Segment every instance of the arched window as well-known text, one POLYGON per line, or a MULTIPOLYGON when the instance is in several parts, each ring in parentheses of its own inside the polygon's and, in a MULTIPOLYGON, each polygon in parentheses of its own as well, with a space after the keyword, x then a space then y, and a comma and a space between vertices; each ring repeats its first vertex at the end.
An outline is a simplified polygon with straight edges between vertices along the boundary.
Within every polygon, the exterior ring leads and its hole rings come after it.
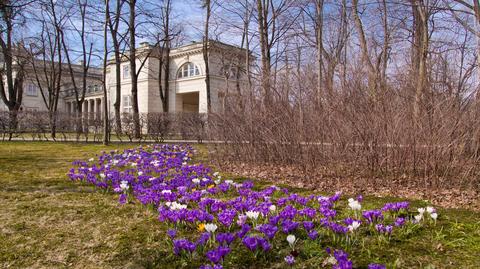
POLYGON ((178 73, 177 78, 184 78, 196 76, 200 75, 199 68, 194 64, 190 62, 183 64, 179 69, 178 73))

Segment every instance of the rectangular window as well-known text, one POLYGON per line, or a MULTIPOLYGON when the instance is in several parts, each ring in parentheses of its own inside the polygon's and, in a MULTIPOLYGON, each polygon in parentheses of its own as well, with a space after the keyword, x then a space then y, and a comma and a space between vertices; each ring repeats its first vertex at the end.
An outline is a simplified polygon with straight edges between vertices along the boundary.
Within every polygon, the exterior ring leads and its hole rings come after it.
POLYGON ((124 95, 122 98, 123 108, 123 112, 126 113, 132 113, 133 111, 132 104, 132 100, 131 95, 124 95))
POLYGON ((130 70, 130 66, 128 65, 124 65, 123 68, 123 78, 125 79, 129 79, 131 76, 130 70))
POLYGON ((26 93, 27 96, 38 96, 37 86, 34 84, 27 84, 26 93))

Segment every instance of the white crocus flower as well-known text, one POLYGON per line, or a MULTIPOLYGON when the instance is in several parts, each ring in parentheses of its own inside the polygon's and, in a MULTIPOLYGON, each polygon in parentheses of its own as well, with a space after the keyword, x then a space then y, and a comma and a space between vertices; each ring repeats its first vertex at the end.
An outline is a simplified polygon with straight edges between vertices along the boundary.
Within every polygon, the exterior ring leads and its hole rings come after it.
POLYGON ((247 211, 246 214, 248 218, 252 219, 257 220, 259 215, 259 212, 255 211, 247 211))
MULTIPOLYGON (((182 204, 178 203, 175 201, 171 203, 169 207, 170 207, 171 210, 175 210, 186 209, 187 207, 187 205, 182 204)), ((168 207, 168 204, 167 205, 168 207)))
POLYGON ((430 214, 431 218, 434 220, 436 220, 438 218, 438 214, 435 212, 434 212, 430 214))
POLYGON ((143 173, 142 171, 138 171, 138 175, 140 176, 144 174, 143 173))
POLYGON ((104 173, 100 173, 100 177, 103 178, 107 177, 106 176, 104 173))
POLYGON ((168 192, 168 194, 172 193, 171 190, 162 190, 161 193, 163 194, 167 194, 168 192))
POLYGON ((427 205, 426 210, 429 214, 431 214, 435 212, 435 208, 431 207, 432 206, 428 206, 427 205))
POLYGON ((420 214, 415 216, 414 217, 416 222, 420 222, 422 220, 423 216, 424 215, 420 214))
POLYGON ((353 231, 357 230, 360 226, 360 222, 356 221, 353 221, 351 225, 348 226, 349 231, 353 232, 353 231))
POLYGON ((213 182, 217 185, 221 183, 221 180, 218 179, 213 182))
POLYGON ((192 179, 192 182, 195 184, 199 184, 200 183, 200 179, 196 178, 192 179))
POLYGON ((276 211, 276 206, 272 204, 269 208, 269 210, 273 212, 276 211))
POLYGON ((90 157, 89 162, 93 162, 94 160, 94 158, 91 158, 90 157))
POLYGON ((214 233, 216 231, 217 227, 217 225, 212 223, 209 223, 205 225, 205 229, 207 232, 214 233))
POLYGON ((202 177, 202 181, 205 182, 209 181, 209 179, 204 177, 203 179, 202 177))
POLYGON ((120 186, 121 189, 124 190, 128 190, 129 188, 128 182, 126 181, 121 181, 120 186))
POLYGON ((426 209, 424 208, 419 208, 417 209, 420 215, 423 215, 425 213, 426 209))
POLYGON ((286 239, 289 244, 291 248, 294 248, 296 240, 296 239, 295 235, 290 234, 286 237, 288 238, 286 239))
POLYGON ((362 207, 360 203, 358 201, 351 198, 348 201, 348 205, 352 210, 356 211, 360 211, 362 207))
POLYGON ((225 180, 225 183, 230 185, 233 184, 233 180, 225 180))
POLYGON ((213 172, 213 176, 217 177, 219 174, 219 172, 215 172, 214 174, 213 172))

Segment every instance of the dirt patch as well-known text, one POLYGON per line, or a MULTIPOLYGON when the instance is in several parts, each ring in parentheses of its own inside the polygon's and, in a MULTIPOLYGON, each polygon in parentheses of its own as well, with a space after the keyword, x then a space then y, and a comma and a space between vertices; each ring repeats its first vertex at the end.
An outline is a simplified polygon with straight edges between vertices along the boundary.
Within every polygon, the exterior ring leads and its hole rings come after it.
POLYGON ((402 197, 410 199, 421 199, 446 208, 464 208, 478 211, 480 207, 480 194, 478 186, 470 188, 449 187, 442 179, 428 180, 420 178, 413 178, 405 176, 395 177, 366 177, 359 175, 340 176, 323 168, 306 172, 301 169, 291 166, 287 166, 268 164, 260 164, 229 162, 215 163, 224 172, 239 176, 266 180, 277 184, 281 184, 323 192, 332 192, 341 191, 348 194, 358 194, 380 196, 389 196, 402 197))

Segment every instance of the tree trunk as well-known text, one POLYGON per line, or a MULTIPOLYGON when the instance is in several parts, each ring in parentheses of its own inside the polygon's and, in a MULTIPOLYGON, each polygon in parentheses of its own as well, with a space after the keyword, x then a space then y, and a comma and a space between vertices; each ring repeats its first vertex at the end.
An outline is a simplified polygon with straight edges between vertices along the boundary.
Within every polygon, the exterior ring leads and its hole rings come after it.
POLYGON ((323 10, 324 0, 316 0, 316 9, 315 7, 316 14, 316 20, 315 18, 316 26, 316 33, 317 63, 318 66, 317 81, 316 101, 316 105, 320 107, 322 89, 323 77, 323 49, 324 51, 323 44, 323 10))
POLYGON ((413 110, 413 114, 416 127, 420 124, 419 120, 422 113, 421 108, 423 101, 427 84, 427 65, 429 41, 428 30, 428 20, 427 7, 424 5, 423 0, 414 0, 413 7, 415 36, 414 34, 414 68, 413 66, 415 82, 415 93, 413 110))
POLYGON ((262 70, 261 83, 264 94, 265 106, 270 106, 272 102, 271 97, 270 84, 271 76, 271 62, 268 43, 268 17, 267 19, 265 9, 268 7, 264 7, 261 0, 257 0, 258 22, 260 41, 261 56, 262 70))
POLYGON ((356 29, 358 33, 362 56, 363 61, 367 67, 368 84, 369 92, 371 97, 375 98, 377 90, 376 83, 376 71, 369 54, 367 41, 366 38, 362 22, 359 16, 358 7, 358 0, 352 0, 352 12, 356 29))
POLYGON ((136 4, 136 0, 129 0, 130 12, 129 23, 130 45, 130 54, 129 52, 130 60, 131 83, 132 103, 133 113, 134 133, 134 137, 138 139, 141 135, 140 119, 139 115, 138 96, 138 75, 136 65, 136 41, 135 18, 136 14, 135 10, 136 4))
POLYGON ((103 145, 109 145, 109 132, 110 128, 109 123, 109 118, 107 100, 107 83, 106 79, 107 75, 108 47, 108 40, 107 36, 108 26, 110 19, 109 0, 105 0, 105 11, 104 34, 104 44, 103 67, 103 91, 104 101, 102 102, 104 115, 103 113, 103 145))
POLYGON ((11 141, 14 134, 18 126, 18 109, 14 108, 9 111, 9 141, 11 141))
POLYGON ((116 90, 116 96, 114 104, 115 123, 116 131, 117 135, 122 133, 121 111, 121 58, 118 45, 117 47, 116 45, 115 52, 115 62, 116 70, 115 74, 116 78, 116 87, 115 92, 116 90))
POLYGON ((203 52, 203 56, 205 64, 205 81, 206 85, 207 101, 207 110, 209 114, 211 111, 211 95, 210 82, 209 61, 209 51, 210 47, 209 34, 209 23, 211 12, 211 4, 210 0, 205 0, 206 13, 206 17, 204 33, 203 52))

